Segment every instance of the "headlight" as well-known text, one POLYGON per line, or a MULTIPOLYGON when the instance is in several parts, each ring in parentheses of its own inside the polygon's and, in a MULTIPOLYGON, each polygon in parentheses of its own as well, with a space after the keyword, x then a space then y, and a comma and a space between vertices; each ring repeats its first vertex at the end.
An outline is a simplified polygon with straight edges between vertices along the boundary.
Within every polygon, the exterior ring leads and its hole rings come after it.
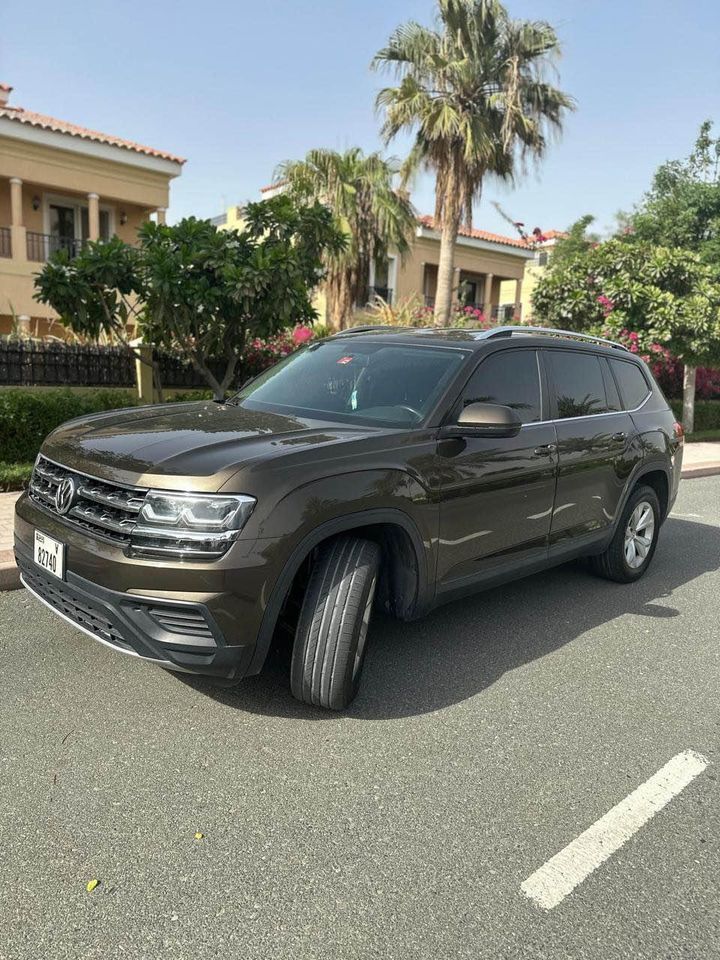
POLYGON ((254 498, 242 495, 177 494, 151 490, 146 494, 138 516, 138 521, 132 532, 131 547, 133 554, 144 556, 169 555, 194 559, 214 559, 224 554, 238 535, 251 513, 256 502, 254 498))

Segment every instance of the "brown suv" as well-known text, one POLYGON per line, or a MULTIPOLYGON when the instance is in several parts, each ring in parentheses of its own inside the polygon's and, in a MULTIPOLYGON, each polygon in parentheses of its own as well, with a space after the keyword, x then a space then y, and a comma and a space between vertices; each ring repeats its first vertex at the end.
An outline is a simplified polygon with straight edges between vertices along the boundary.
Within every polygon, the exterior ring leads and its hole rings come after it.
POLYGON ((291 692, 308 703, 338 709, 349 704, 358 689, 371 611, 378 604, 401 619, 417 618, 447 600, 584 555, 601 575, 626 583, 640 578, 652 559, 660 529, 677 495, 682 456, 682 431, 646 367, 622 346, 575 334, 524 327, 503 327, 488 331, 357 328, 305 347, 250 382, 231 401, 145 407, 84 417, 61 426, 45 440, 28 489, 16 506, 16 555, 25 586, 58 614, 105 645, 169 668, 235 681, 261 670, 280 617, 294 629, 291 692))

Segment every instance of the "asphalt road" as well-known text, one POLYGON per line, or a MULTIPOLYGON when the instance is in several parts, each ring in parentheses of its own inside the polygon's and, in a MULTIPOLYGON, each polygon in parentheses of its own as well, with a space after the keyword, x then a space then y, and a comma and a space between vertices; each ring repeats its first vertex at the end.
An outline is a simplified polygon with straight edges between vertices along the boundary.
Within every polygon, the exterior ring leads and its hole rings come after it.
POLYGON ((0 595, 0 959, 158 958, 404 958, 704 958, 720 956, 720 808, 717 776, 720 766, 720 477, 686 481, 647 577, 632 587, 609 584, 572 565, 441 609, 421 623, 374 622, 362 694, 345 716, 312 711, 291 700, 279 667, 230 691, 193 684, 110 651, 66 626, 23 591, 0 595), (709 759, 708 768, 554 909, 545 911, 523 894, 522 881, 675 756, 690 748, 709 759), (91 894, 85 888, 92 877, 101 881, 91 894))

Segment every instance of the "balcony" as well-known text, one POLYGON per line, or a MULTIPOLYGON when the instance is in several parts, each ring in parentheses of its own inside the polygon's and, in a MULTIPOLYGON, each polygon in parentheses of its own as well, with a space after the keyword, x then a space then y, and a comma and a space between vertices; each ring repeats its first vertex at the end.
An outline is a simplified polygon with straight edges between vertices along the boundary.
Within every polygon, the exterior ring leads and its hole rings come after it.
POLYGON ((11 231, 9 227, 0 227, 0 257, 11 258, 12 256, 12 252, 11 231))
POLYGON ((35 262, 44 262, 54 253, 61 249, 66 250, 70 257, 76 256, 82 248, 85 240, 65 238, 27 231, 27 260, 35 262))

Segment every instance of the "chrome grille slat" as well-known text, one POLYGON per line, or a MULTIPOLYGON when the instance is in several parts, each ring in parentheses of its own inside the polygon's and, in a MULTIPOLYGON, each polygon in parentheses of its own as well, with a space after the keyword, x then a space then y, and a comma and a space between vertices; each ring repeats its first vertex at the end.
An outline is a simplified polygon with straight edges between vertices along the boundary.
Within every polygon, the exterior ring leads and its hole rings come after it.
POLYGON ((120 491, 109 493, 101 486, 84 484, 79 487, 78 493, 81 497, 109 507, 113 507, 134 514, 139 513, 143 502, 142 497, 135 496, 129 491, 120 491))
POLYGON ((40 455, 36 462, 29 487, 30 496, 45 509, 59 516, 65 522, 86 532, 122 545, 128 545, 146 490, 141 488, 130 488, 81 474, 54 462, 40 455), (58 514, 55 498, 56 489, 66 477, 72 477, 77 483, 77 502, 66 515, 58 514))

